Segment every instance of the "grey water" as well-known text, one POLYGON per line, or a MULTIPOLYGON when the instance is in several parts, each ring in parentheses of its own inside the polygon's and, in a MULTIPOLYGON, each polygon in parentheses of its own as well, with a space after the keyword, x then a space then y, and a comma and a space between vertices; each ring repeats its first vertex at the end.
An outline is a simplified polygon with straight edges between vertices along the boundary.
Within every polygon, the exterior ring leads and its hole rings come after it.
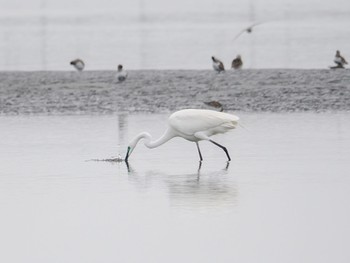
POLYGON ((167 114, 134 114, 82 116, 0 116, 0 158, 1 162, 0 183, 0 230, 1 262, 241 262, 328 262, 349 262, 350 216, 348 202, 350 198, 349 158, 350 154, 350 121, 346 113, 238 113, 244 127, 213 138, 228 148, 232 159, 228 166, 222 150, 207 142, 200 142, 204 160, 200 168, 195 144, 176 138, 158 148, 150 150, 142 144, 138 145, 131 157, 129 168, 123 163, 95 161, 125 154, 128 141, 140 131, 148 131, 155 137, 160 136, 166 126, 167 114))
POLYGON ((214 55, 221 59, 228 69, 233 58, 238 54, 242 56, 245 68, 326 68, 333 64, 333 58, 338 48, 346 58, 350 58, 350 2, 346 0, 323 1, 315 0, 284 0, 280 1, 268 0, 259 1, 255 0, 200 0, 190 1, 132 0, 128 1, 94 0, 87 1, 79 0, 63 0, 59 1, 45 0, 0 0, 0 70, 72 70, 69 61, 78 57, 86 61, 86 70, 116 70, 118 64, 123 64, 126 69, 211 69, 210 57, 214 55), (264 22, 253 29, 251 34, 244 33, 234 42, 234 36, 254 22, 264 22))

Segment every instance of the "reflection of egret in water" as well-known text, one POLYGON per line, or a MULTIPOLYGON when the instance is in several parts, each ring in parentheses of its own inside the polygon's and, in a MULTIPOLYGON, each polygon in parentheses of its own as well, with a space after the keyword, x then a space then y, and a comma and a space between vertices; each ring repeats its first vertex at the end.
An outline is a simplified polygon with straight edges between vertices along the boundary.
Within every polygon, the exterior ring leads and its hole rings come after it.
POLYGON ((185 175, 168 177, 166 183, 168 186, 169 194, 171 205, 181 208, 202 209, 204 210, 209 209, 226 209, 233 206, 236 206, 238 193, 236 185, 226 180, 225 175, 228 174, 224 171, 217 172, 214 172, 203 174, 200 177, 192 175, 185 175))
POLYGON ((197 173, 185 174, 170 174, 153 170, 142 173, 144 174, 139 173, 129 165, 129 175, 128 180, 141 192, 146 192, 151 189, 154 188, 163 192, 168 196, 170 205, 176 208, 188 210, 202 211, 211 210, 229 210, 237 205, 238 191, 236 183, 233 177, 228 174, 228 165, 219 171, 203 172, 199 168, 197 173))

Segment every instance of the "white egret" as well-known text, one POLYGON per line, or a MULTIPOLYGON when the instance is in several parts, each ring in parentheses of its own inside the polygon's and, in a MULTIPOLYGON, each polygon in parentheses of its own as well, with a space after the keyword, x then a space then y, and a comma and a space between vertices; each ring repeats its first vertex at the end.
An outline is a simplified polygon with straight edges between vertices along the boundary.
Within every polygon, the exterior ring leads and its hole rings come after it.
POLYGON ((149 148, 155 148, 175 137, 181 137, 191 142, 195 142, 199 153, 200 161, 203 160, 198 141, 207 140, 224 150, 229 162, 231 159, 226 148, 218 143, 210 139, 210 136, 226 132, 237 127, 238 123, 239 117, 231 114, 209 110, 195 109, 185 109, 173 113, 168 120, 168 127, 164 134, 158 140, 153 140, 150 134, 146 132, 143 132, 136 136, 129 144, 125 159, 126 163, 131 154, 140 140, 144 139, 145 146, 149 148))
POLYGON ((225 70, 224 67, 223 63, 218 59, 213 56, 212 57, 212 65, 215 71, 217 71, 219 73, 225 70))
POLYGON ((80 59, 76 59, 70 62, 70 64, 74 66, 78 71, 82 71, 84 69, 85 65, 85 63, 80 59))
POLYGON ((117 76, 119 82, 122 82, 126 80, 128 73, 125 71, 123 71, 123 65, 119 64, 121 65, 118 65, 118 69, 117 76))

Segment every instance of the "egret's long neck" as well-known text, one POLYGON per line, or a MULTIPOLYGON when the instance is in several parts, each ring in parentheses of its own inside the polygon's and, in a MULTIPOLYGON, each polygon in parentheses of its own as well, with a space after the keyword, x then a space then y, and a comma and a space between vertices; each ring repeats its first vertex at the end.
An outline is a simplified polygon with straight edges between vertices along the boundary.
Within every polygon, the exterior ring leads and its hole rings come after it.
POLYGON ((154 140, 153 142, 152 137, 149 133, 145 132, 139 134, 135 139, 137 142, 142 139, 146 140, 144 142, 144 143, 146 147, 151 148, 155 148, 163 144, 173 138, 175 135, 169 128, 161 137, 156 140, 154 140))

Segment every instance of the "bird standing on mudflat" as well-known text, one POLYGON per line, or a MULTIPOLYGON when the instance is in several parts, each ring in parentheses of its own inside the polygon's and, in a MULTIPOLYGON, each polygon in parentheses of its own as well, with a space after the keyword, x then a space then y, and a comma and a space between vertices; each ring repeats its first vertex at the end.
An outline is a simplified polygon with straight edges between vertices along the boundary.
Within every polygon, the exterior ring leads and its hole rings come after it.
POLYGON ((243 65, 243 63, 242 59, 240 55, 236 55, 238 56, 232 61, 231 67, 234 69, 241 69, 243 65))
POLYGON ((204 104, 205 104, 212 107, 216 108, 221 112, 223 112, 224 108, 223 110, 223 106, 220 102, 216 101, 210 101, 208 102, 204 102, 204 104))
POLYGON ((121 65, 118 65, 118 69, 117 76, 118 81, 121 82, 125 81, 128 75, 128 73, 127 72, 123 70, 123 65, 119 64, 121 65))
POLYGON ((80 59, 76 59, 70 62, 70 64, 74 66, 78 71, 82 71, 84 69, 85 65, 85 63, 80 59))
POLYGON ((333 68, 344 68, 344 65, 348 64, 348 63, 342 55, 341 55, 339 50, 337 50, 336 53, 334 60, 334 61, 337 66, 333 68))
POLYGON ((215 71, 217 71, 219 73, 223 71, 225 71, 223 63, 218 59, 213 56, 212 57, 212 65, 215 71))
POLYGON ((168 127, 163 136, 154 141, 148 132, 143 132, 136 136, 129 144, 125 159, 126 163, 131 154, 140 140, 144 139, 145 146, 149 148, 155 148, 175 137, 181 137, 196 144, 199 155, 200 161, 203 160, 198 141, 204 140, 209 141, 222 149, 225 153, 229 162, 231 159, 226 148, 218 143, 210 139, 210 136, 217 134, 224 133, 236 128, 238 124, 239 119, 236 115, 226 113, 209 110, 193 109, 185 109, 173 113, 168 120, 168 127))

